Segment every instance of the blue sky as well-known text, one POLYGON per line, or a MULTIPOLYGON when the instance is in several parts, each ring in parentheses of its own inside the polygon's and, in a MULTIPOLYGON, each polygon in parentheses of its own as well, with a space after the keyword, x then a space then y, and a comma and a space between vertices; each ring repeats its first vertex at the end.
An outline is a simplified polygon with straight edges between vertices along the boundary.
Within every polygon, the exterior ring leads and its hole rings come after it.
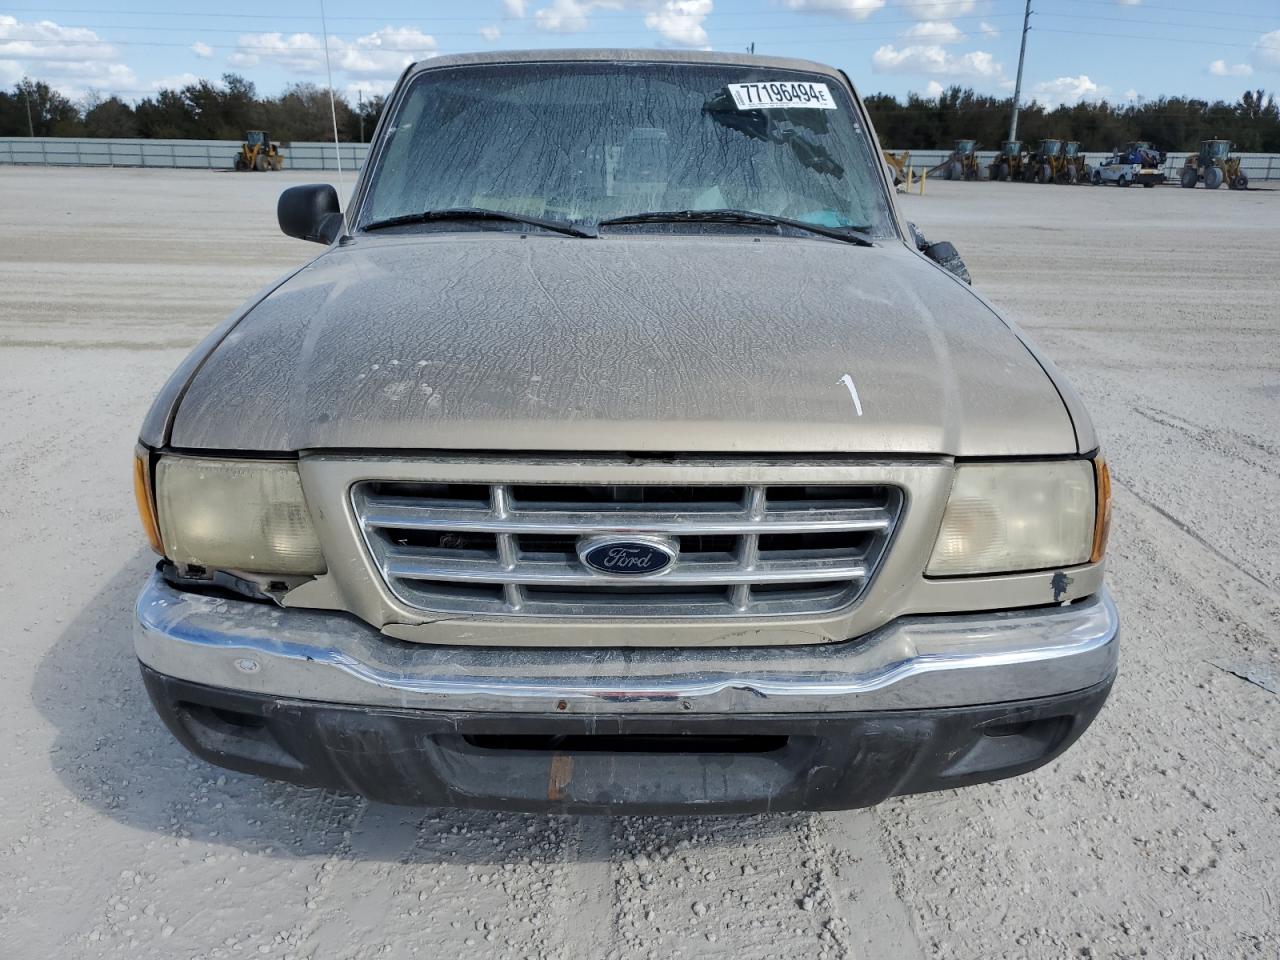
MULTIPOLYGON (((753 41, 757 52, 810 58, 845 67, 863 92, 934 94, 951 82, 1006 96, 1013 89, 1024 0, 486 0, 411 2, 404 0, 326 0, 335 86, 350 95, 385 92, 408 61, 444 53, 511 48, 609 46, 744 49, 753 41)), ((9 86, 25 75, 44 79, 75 99, 91 90, 137 99, 159 88, 234 71, 251 79, 263 93, 276 93, 293 81, 325 82, 318 0, 167 4, 149 0, 55 0, 47 6, 29 1, 0 5, 0 85, 9 86)), ((1035 0, 1023 93, 1049 105, 1086 99, 1130 100, 1168 94, 1234 99, 1246 88, 1280 88, 1280 0, 1035 0)))

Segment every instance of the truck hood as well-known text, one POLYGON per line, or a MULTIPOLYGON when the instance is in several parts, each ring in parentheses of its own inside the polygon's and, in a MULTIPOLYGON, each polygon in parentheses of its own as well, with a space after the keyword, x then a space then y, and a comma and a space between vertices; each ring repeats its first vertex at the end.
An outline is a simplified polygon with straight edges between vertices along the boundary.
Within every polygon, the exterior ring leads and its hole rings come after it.
POLYGON ((347 448, 388 449, 748 453, 851 453, 992 456, 1074 453, 1074 428, 1055 385, 1018 335, 968 289, 896 241, 865 248, 828 240, 722 235, 627 234, 592 240, 480 231, 370 237, 327 252, 257 303, 198 367, 172 420, 170 443, 180 448, 258 451, 347 448))

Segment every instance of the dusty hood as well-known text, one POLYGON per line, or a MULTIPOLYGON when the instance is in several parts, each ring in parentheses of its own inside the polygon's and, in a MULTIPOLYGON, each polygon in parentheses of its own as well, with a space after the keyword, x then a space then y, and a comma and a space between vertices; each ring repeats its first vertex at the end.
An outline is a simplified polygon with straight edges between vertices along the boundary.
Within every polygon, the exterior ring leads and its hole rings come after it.
POLYGON ((1076 451, 1074 429, 1054 385, 1018 337, 969 291, 895 242, 868 249, 819 240, 722 236, 631 235, 591 240, 487 232, 366 238, 319 258, 260 302, 216 348, 194 377, 174 418, 170 443, 183 448, 282 451, 316 448, 484 449, 642 452, 915 453, 964 455, 1055 454, 1076 451))

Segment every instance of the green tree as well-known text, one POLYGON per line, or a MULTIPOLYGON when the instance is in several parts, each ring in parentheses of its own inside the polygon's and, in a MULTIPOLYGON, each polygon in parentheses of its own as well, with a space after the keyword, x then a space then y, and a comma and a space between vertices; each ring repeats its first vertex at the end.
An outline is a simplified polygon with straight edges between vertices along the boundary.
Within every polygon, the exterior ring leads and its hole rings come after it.
POLYGON ((74 136, 82 133, 80 111, 68 98, 43 82, 24 77, 9 93, 0 95, 0 136, 26 136, 30 133, 37 137, 74 136))
POLYGON ((95 91, 90 90, 82 105, 84 135, 91 137, 112 138, 136 138, 139 134, 139 127, 133 107, 118 97, 114 96, 104 99, 95 91))

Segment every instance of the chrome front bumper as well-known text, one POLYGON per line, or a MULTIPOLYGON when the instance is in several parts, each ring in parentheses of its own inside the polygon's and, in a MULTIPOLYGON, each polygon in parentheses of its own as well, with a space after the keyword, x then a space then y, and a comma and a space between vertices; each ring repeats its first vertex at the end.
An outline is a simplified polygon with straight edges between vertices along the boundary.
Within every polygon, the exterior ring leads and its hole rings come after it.
POLYGON ((352 616, 210 597, 175 590, 154 573, 138 599, 135 649, 142 664, 171 678, 247 693, 326 703, 452 712, 526 713, 557 716, 660 714, 705 715, 832 713, 940 708, 1016 702, 1078 691, 1112 679, 1117 669, 1119 620, 1107 591, 1069 605, 983 614, 904 617, 853 641, 797 647, 549 648, 430 646, 397 641, 352 616))

